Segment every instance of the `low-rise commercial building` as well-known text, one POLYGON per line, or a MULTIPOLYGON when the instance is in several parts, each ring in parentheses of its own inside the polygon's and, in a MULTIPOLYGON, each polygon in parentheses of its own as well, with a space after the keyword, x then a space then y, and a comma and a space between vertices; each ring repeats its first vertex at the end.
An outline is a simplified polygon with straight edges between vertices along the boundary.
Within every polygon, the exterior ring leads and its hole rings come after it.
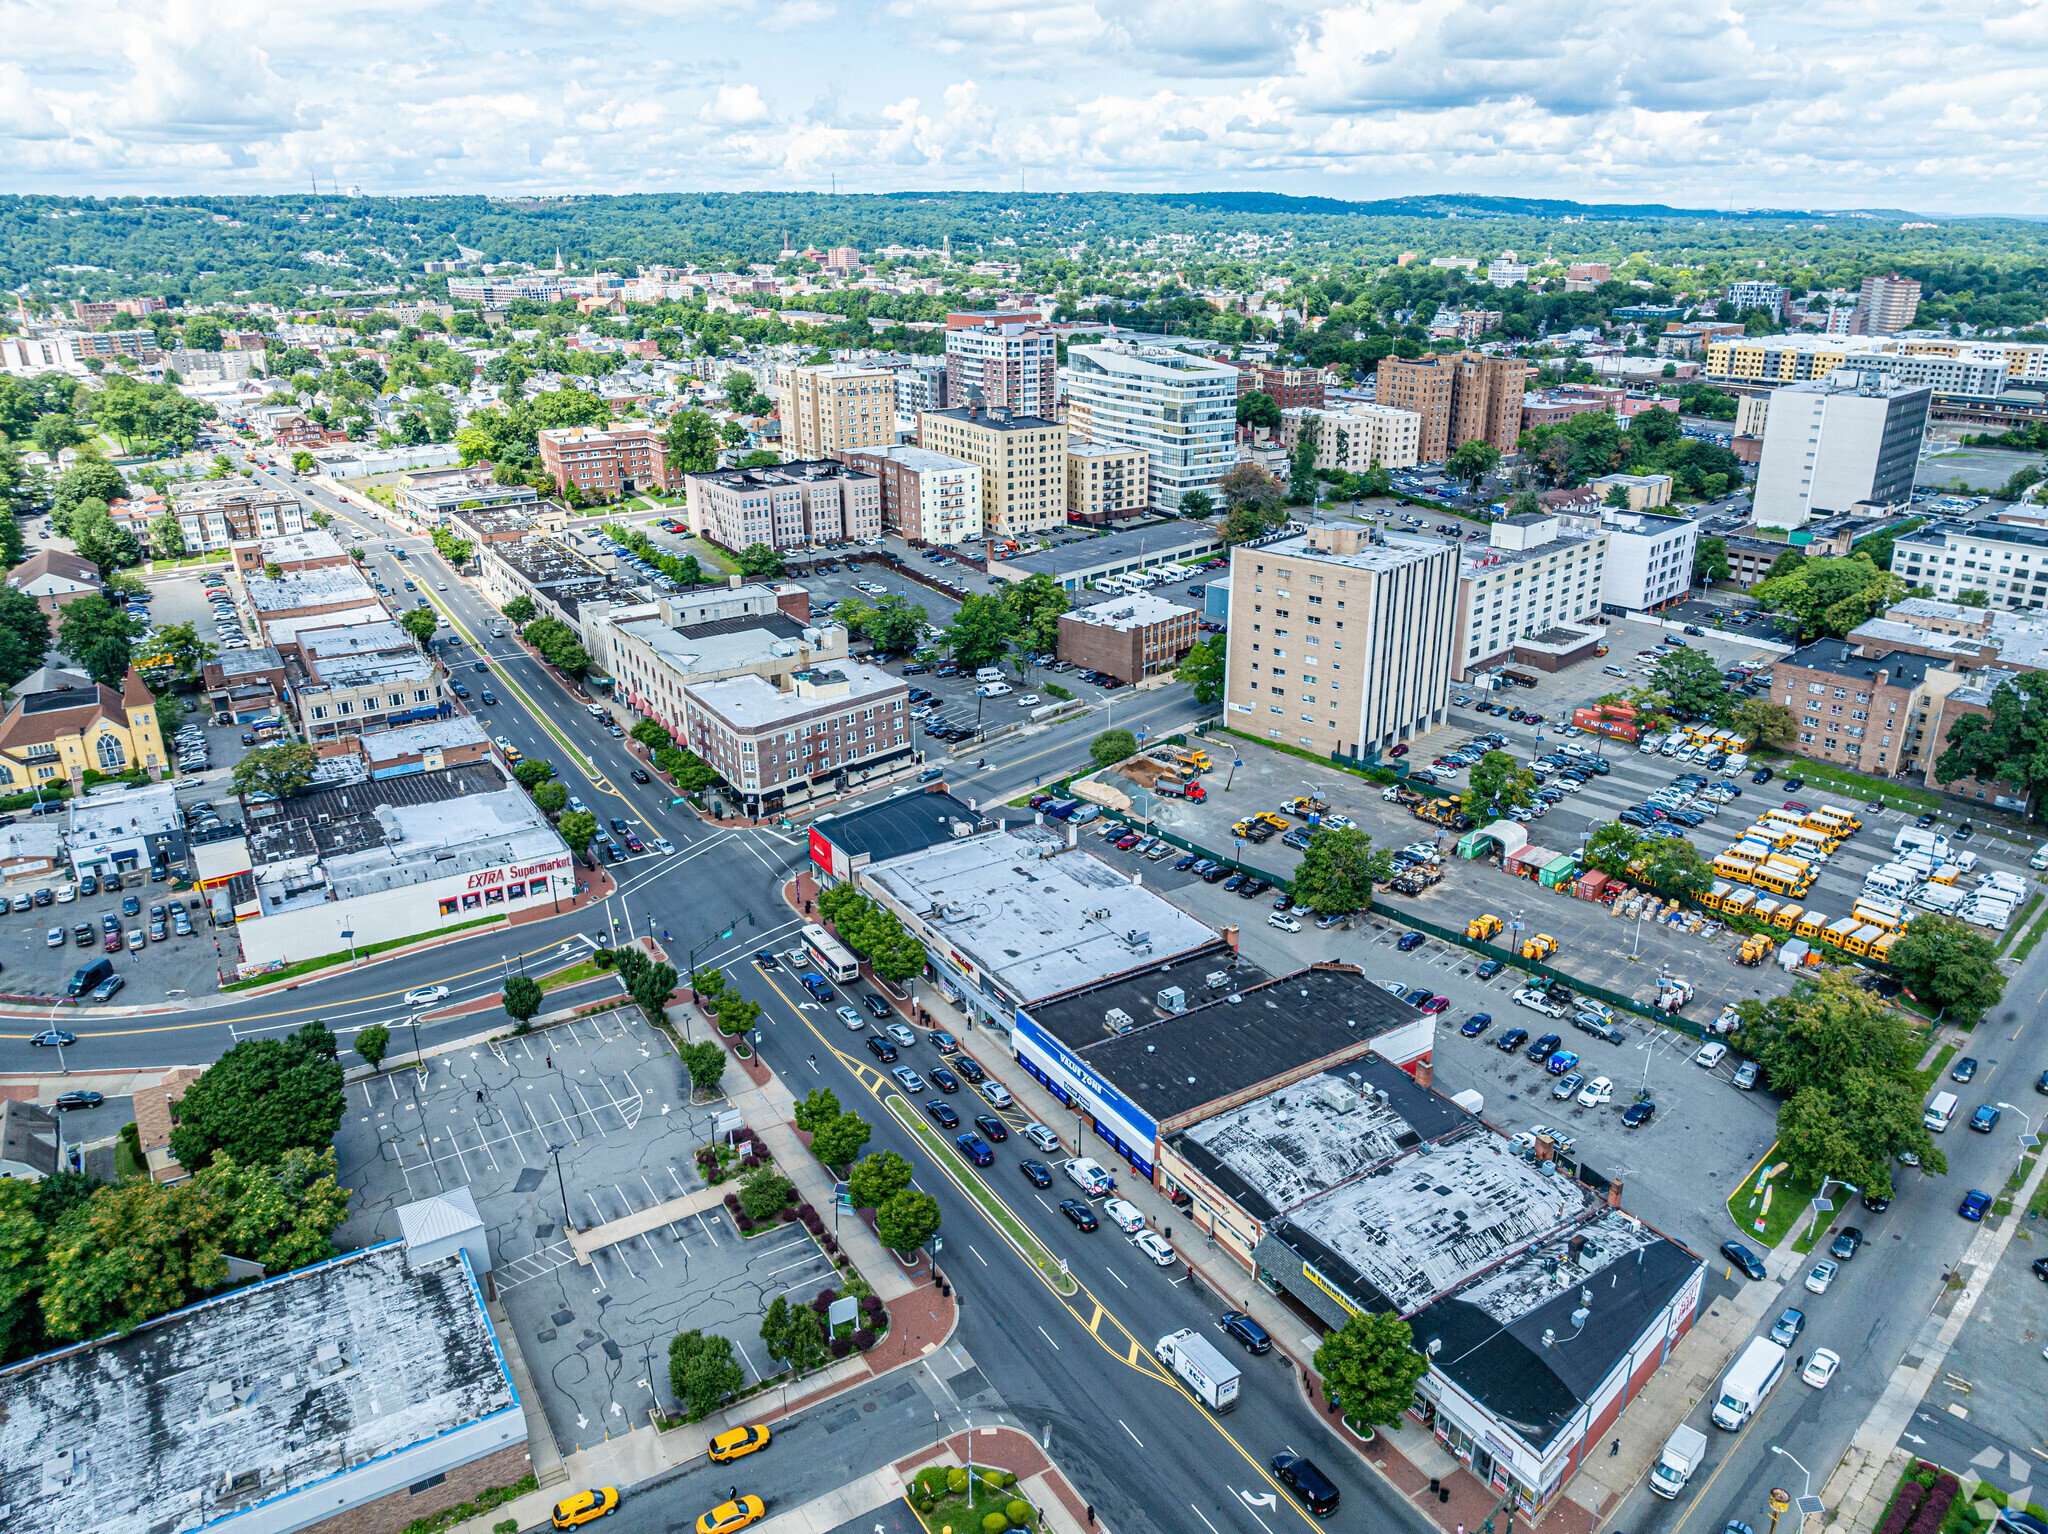
POLYGON ((184 818, 175 800, 176 786, 168 782, 155 782, 142 787, 99 787, 75 798, 67 805, 64 843, 73 876, 123 874, 154 867, 182 872, 187 852, 184 818))
POLYGON ((480 722, 467 714, 453 714, 447 717, 354 736, 354 743, 364 762, 367 776, 372 780, 439 770, 443 768, 484 763, 492 754, 492 742, 480 722))
POLYGON ((1145 516, 1149 505, 1149 455, 1139 448, 1069 440, 1066 452, 1066 515, 1069 522, 1098 525, 1145 516))
POLYGON ((1617 615, 1650 612, 1684 599, 1691 587, 1699 526, 1689 518, 1603 508, 1597 524, 1608 541, 1600 599, 1603 611, 1617 615))
POLYGON ((223 650, 205 663, 202 676, 209 707, 216 713, 228 714, 239 725, 280 720, 291 680, 283 653, 275 646, 266 645, 238 650, 223 650))
POLYGON ((395 623, 383 623, 299 631, 287 661, 293 698, 305 737, 323 740, 447 717, 454 707, 439 669, 395 623))
POLYGON ((1459 575, 1455 619, 1456 676, 1462 682, 1475 671, 1511 656, 1519 640, 1571 632, 1594 624, 1605 597, 1608 533, 1581 530, 1578 519, 1535 511, 1501 519, 1490 525, 1488 544, 1464 554, 1459 575))
POLYGON ((840 455, 849 467, 871 474, 879 482, 883 523, 887 531, 915 543, 950 547, 968 537, 978 537, 982 516, 984 470, 978 464, 918 446, 890 445, 855 449, 840 455))
POLYGON ((1282 414, 1281 441, 1290 454, 1296 451, 1305 432, 1315 442, 1315 466, 1319 471, 1361 474, 1376 466, 1389 470, 1413 467, 1419 460, 1423 416, 1414 411, 1375 403, 1351 403, 1338 408, 1285 410, 1282 414))
POLYGON ((1156 569, 1167 564, 1183 565, 1201 563, 1226 551, 1216 524, 1189 520, 1176 520, 1126 532, 1019 553, 1002 554, 992 551, 987 568, 990 577, 1014 583, 1042 573, 1069 592, 1079 592, 1109 577, 1156 569))
POLYGON ((1066 429, 1049 419, 1002 409, 985 410, 977 403, 958 408, 921 414, 918 421, 918 446, 977 465, 981 471, 980 527, 969 522, 967 535, 1005 541, 1063 523, 1066 497, 1066 429))
POLYGON ((1398 744, 1415 740, 1445 721, 1453 665, 1453 618, 1459 591, 1459 549, 1436 539, 1384 539, 1362 527, 1311 527, 1303 534, 1234 549, 1230 573, 1233 634, 1227 657, 1225 720, 1229 727, 1325 755, 1371 760, 1398 744))
POLYGON ((857 879, 868 867, 991 829, 991 823, 969 805, 952 796, 941 783, 917 793, 891 796, 850 812, 817 818, 809 828, 808 848, 812 872, 823 886, 857 879))
POLYGON ((685 734, 685 690, 692 685, 745 674, 757 675, 778 690, 790 689, 797 672, 847 659, 849 638, 843 626, 797 620, 782 610, 690 622, 681 621, 682 610, 665 598, 651 615, 618 615, 607 623, 607 655, 616 693, 638 712, 655 719, 674 735, 685 734))
POLYGON ((1176 667, 1199 639, 1197 611, 1148 594, 1140 593, 1061 614, 1058 620, 1058 658, 1085 669, 1106 673, 1128 684, 1176 667))
POLYGON ((529 598, 541 614, 567 624, 600 667, 609 664, 603 649, 602 620, 617 609, 645 605, 646 594, 554 537, 534 535, 515 543, 488 543, 477 550, 481 582, 490 601, 501 609, 519 595, 529 598))
POLYGON ((915 761, 907 714, 907 683, 871 666, 839 663, 794 672, 787 692, 752 672, 684 688, 683 740, 741 796, 752 814, 791 808, 907 768, 915 761))
POLYGON ((333 618, 336 624, 353 620, 365 610, 375 610, 379 616, 387 616, 371 583, 351 566, 286 572, 275 578, 258 573, 243 577, 244 593, 264 643, 282 644, 275 626, 292 622, 294 629, 303 626, 295 620, 323 617, 333 618))
POLYGON ((1674 482, 1672 475, 1615 473, 1598 477, 1589 483, 1603 494, 1603 499, 1618 488, 1627 499, 1627 512, 1638 512, 1670 505, 1674 482))
POLYGON ((505 511, 532 514, 540 507, 539 493, 529 484, 503 485, 495 482, 489 465, 420 470, 402 476, 396 492, 399 509, 412 517, 438 526, 457 511, 505 511))
POLYGON ((155 1534, 171 1528, 229 1527, 278 1534, 345 1529, 389 1534, 492 1489, 517 1483, 531 1471, 525 1415, 466 1253, 440 1255, 390 1242, 217 1295, 120 1332, 23 1360, 0 1371, 0 1456, 10 1468, 8 1528, 16 1534, 155 1534))
POLYGON ((755 545, 788 550, 824 543, 877 540, 884 532, 882 484, 876 475, 831 458, 793 460, 776 466, 752 469, 728 468, 684 476, 688 523, 693 533, 734 551, 755 545))
POLYGON ((274 565, 280 573, 352 567, 352 562, 342 545, 331 533, 315 528, 302 533, 281 535, 269 539, 231 542, 230 552, 234 570, 243 576, 262 575, 274 565))
POLYGON ((572 486, 586 499, 610 499, 648 489, 671 494, 679 487, 681 474, 669 470, 664 435, 651 427, 609 427, 573 426, 543 429, 536 435, 544 471, 566 495, 572 486))

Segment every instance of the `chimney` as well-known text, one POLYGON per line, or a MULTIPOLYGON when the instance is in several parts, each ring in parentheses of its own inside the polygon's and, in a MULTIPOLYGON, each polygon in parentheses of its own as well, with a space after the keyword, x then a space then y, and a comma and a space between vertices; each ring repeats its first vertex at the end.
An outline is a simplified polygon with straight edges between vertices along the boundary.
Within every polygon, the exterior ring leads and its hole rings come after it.
POLYGON ((1540 1162, 1554 1161, 1556 1148, 1554 1140, 1547 1134, 1537 1135, 1535 1143, 1536 1159, 1540 1162))
POLYGON ((1239 927, 1231 925, 1221 929, 1221 934, 1233 955, 1237 954, 1239 950, 1239 927))
POLYGON ((1413 1079, 1418 1086, 1425 1088, 1431 1087, 1433 1079, 1433 1068, 1429 1056, 1425 1056, 1416 1062, 1413 1079))
POLYGON ((1623 1181, 1618 1177, 1609 1182, 1606 1199, 1607 1205, 1610 1209, 1621 1209, 1623 1189, 1623 1181))

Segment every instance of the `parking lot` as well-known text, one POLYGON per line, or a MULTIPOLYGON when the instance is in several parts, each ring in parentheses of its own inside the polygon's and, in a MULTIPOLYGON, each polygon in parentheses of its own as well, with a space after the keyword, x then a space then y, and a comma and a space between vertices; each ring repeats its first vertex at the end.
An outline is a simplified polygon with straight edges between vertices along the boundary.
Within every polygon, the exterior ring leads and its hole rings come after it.
MULTIPOLYGON (((184 726, 201 728, 207 737, 209 766, 204 772, 180 775, 180 803, 188 803, 197 798, 219 798, 225 790, 233 768, 249 748, 241 740, 248 727, 240 724, 215 726, 204 695, 186 695, 188 710, 184 726)), ((216 643, 216 619, 197 570, 151 580, 150 620, 159 629, 190 622, 201 640, 216 643)), ((245 629, 253 647, 256 637, 252 629, 245 629)), ((175 759, 178 747, 167 741, 175 759)))
POLYGON ((468 1187, 489 1234, 496 1286, 559 1444, 566 1453, 642 1423, 655 1399, 672 1408, 665 1354, 674 1334, 694 1328, 730 1336, 751 1381, 774 1369, 758 1341, 759 1319, 776 1294, 810 1297, 832 1280, 832 1263, 800 1225, 785 1225, 742 1239, 694 1163, 724 1103, 696 1107, 672 1047, 631 1008, 430 1060, 425 1071, 399 1070, 352 1086, 337 1142, 342 1182, 354 1190, 337 1245, 354 1250, 398 1235, 397 1208, 454 1187, 468 1187), (578 1232, 589 1232, 683 1199, 692 1206, 578 1257, 565 1231, 565 1206, 578 1232))
MULTIPOLYGON (((117 1006, 136 1006, 214 993, 218 986, 220 958, 215 949, 208 918, 191 892, 173 896, 167 883, 152 883, 145 872, 126 875, 126 889, 110 895, 103 891, 8 914, 3 919, 12 925, 0 939, 0 951, 5 953, 5 989, 9 995, 62 996, 76 971, 104 956, 124 983, 109 1000, 117 1006), (168 907, 175 901, 186 901, 190 935, 178 935, 169 919, 168 907), (166 907, 165 941, 150 940, 152 908, 166 907), (118 952, 105 950, 109 920, 122 941, 118 952), (143 947, 130 951, 128 933, 142 933, 143 947), (61 942, 52 946, 48 935, 56 928, 61 942), (76 928, 86 927, 86 942, 79 943, 76 928), (134 913, 123 911, 127 901, 136 904, 134 913)), ((89 999, 80 1003, 89 1009, 96 1003, 89 999)))

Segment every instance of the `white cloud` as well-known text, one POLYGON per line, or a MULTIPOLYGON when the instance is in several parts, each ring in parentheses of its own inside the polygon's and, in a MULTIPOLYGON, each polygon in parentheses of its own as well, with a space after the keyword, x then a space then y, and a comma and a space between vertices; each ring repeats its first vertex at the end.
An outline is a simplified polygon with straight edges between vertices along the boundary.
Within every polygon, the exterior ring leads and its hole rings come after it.
POLYGON ((657 185, 906 188, 1014 185, 1021 168, 1033 188, 1243 186, 1366 197, 1449 189, 1693 205, 1889 205, 1948 211, 2048 211, 2038 167, 2048 156, 2048 5, 2041 0, 1812 0, 1795 7, 1597 8, 1572 0, 915 0, 852 8, 830 0, 621 0, 599 26, 563 0, 506 0, 488 19, 454 0, 360 0, 343 11, 228 0, 0 0, 10 45, 0 71, 0 145, 13 191, 260 191, 336 181, 378 191, 611 190, 657 185))

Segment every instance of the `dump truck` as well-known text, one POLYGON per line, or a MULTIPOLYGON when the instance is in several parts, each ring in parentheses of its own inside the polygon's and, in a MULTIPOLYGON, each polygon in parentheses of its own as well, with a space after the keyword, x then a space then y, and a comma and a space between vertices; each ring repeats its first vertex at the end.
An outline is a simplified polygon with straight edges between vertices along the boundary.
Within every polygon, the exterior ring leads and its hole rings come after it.
POLYGON ((1281 806, 1282 810, 1298 818, 1306 819, 1327 813, 1330 808, 1329 803, 1319 797, 1309 796, 1301 796, 1286 802, 1281 806))
POLYGON ((1423 801, 1423 795, 1413 789, 1397 785, 1385 787, 1382 792, 1382 800, 1410 807, 1419 806, 1423 801))
POLYGON ((1220 1414, 1233 1409, 1238 1399, 1241 1377, 1237 1366, 1225 1359, 1215 1347, 1193 1329, 1183 1329, 1160 1338, 1154 1351, 1212 1411, 1220 1414))
POLYGON ((1467 936, 1469 941, 1485 941, 1503 930, 1503 923, 1500 918, 1490 913, 1485 913, 1468 922, 1467 936))

